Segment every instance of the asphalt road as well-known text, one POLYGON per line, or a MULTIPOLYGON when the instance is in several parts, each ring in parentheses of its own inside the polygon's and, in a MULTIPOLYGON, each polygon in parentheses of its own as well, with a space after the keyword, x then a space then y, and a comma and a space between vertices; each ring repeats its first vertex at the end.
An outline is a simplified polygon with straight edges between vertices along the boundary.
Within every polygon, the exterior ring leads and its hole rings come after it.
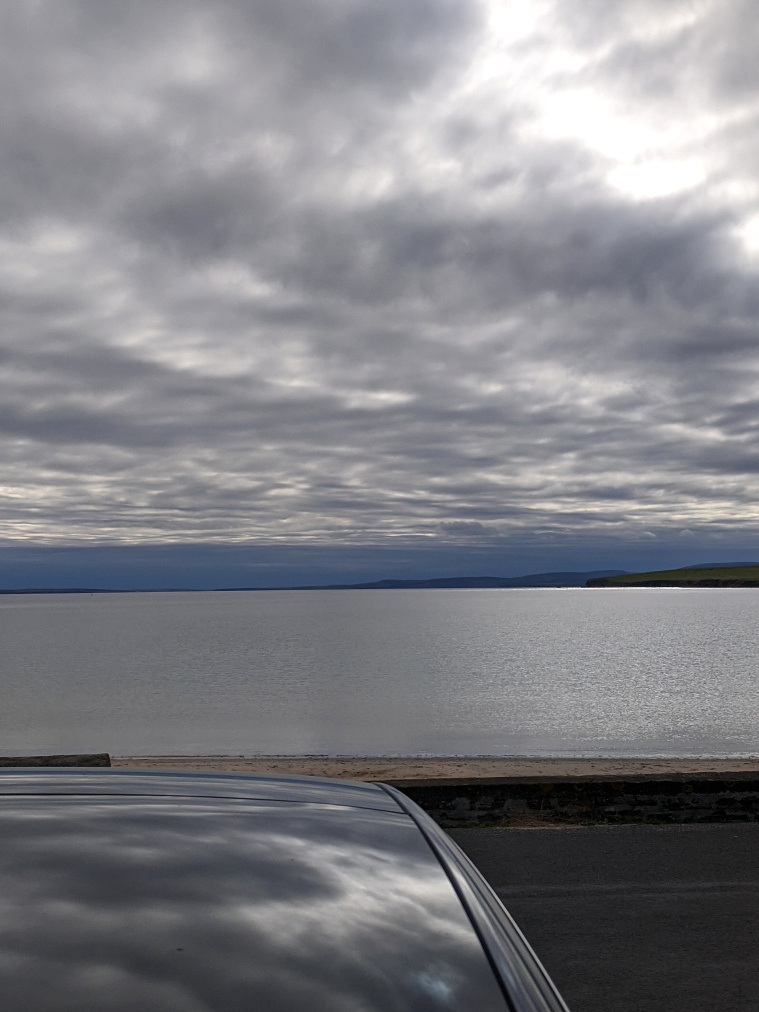
POLYGON ((561 991, 572 1012, 740 1012, 759 1009, 759 823, 694 826, 653 826, 635 825, 549 829, 469 829, 449 831, 500 895, 561 991))

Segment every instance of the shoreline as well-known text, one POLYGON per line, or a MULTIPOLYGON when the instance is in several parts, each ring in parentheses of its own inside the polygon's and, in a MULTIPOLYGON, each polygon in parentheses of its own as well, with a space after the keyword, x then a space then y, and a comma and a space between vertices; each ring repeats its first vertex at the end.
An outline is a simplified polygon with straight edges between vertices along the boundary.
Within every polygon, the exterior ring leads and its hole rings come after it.
POLYGON ((112 757, 113 768, 165 771, 254 773, 325 777, 370 781, 489 781, 531 778, 558 780, 581 778, 625 779, 631 777, 679 777, 691 775, 724 777, 729 774, 759 774, 759 755, 745 758, 641 758, 621 759, 599 758, 529 758, 371 757, 189 756, 112 757))

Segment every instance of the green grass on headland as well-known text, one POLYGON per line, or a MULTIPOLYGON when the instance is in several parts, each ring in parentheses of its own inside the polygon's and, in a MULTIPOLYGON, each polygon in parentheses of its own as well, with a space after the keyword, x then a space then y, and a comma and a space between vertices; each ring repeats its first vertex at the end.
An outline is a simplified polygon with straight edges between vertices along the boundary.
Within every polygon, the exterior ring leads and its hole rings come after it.
POLYGON ((627 586, 672 587, 759 587, 759 565, 747 566, 700 568, 689 568, 629 574, 618 576, 588 579, 586 587, 623 587, 627 586))

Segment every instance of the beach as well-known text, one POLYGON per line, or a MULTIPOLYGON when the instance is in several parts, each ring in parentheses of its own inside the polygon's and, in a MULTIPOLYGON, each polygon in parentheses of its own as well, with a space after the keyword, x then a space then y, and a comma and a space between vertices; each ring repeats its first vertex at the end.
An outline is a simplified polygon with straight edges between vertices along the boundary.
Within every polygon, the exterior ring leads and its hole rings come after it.
POLYGON ((304 776, 330 777, 363 781, 446 781, 509 780, 515 778, 573 779, 578 777, 623 778, 643 776, 713 775, 723 777, 733 773, 759 773, 759 756, 747 758, 638 758, 622 759, 600 758, 376 758, 288 757, 266 756, 256 757, 234 756, 157 756, 139 758, 121 757, 112 759, 112 767, 157 770, 282 774, 304 776))

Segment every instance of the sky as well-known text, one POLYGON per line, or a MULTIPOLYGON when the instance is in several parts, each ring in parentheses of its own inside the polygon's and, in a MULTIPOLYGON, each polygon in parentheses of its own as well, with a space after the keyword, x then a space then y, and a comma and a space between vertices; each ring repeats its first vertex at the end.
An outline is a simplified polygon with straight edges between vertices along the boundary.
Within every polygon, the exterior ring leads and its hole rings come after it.
POLYGON ((759 20, 749 0, 206 0, 19 0, 0 11, 0 586, 127 578, 146 585, 290 585, 294 582, 657 566, 759 558, 759 20))

